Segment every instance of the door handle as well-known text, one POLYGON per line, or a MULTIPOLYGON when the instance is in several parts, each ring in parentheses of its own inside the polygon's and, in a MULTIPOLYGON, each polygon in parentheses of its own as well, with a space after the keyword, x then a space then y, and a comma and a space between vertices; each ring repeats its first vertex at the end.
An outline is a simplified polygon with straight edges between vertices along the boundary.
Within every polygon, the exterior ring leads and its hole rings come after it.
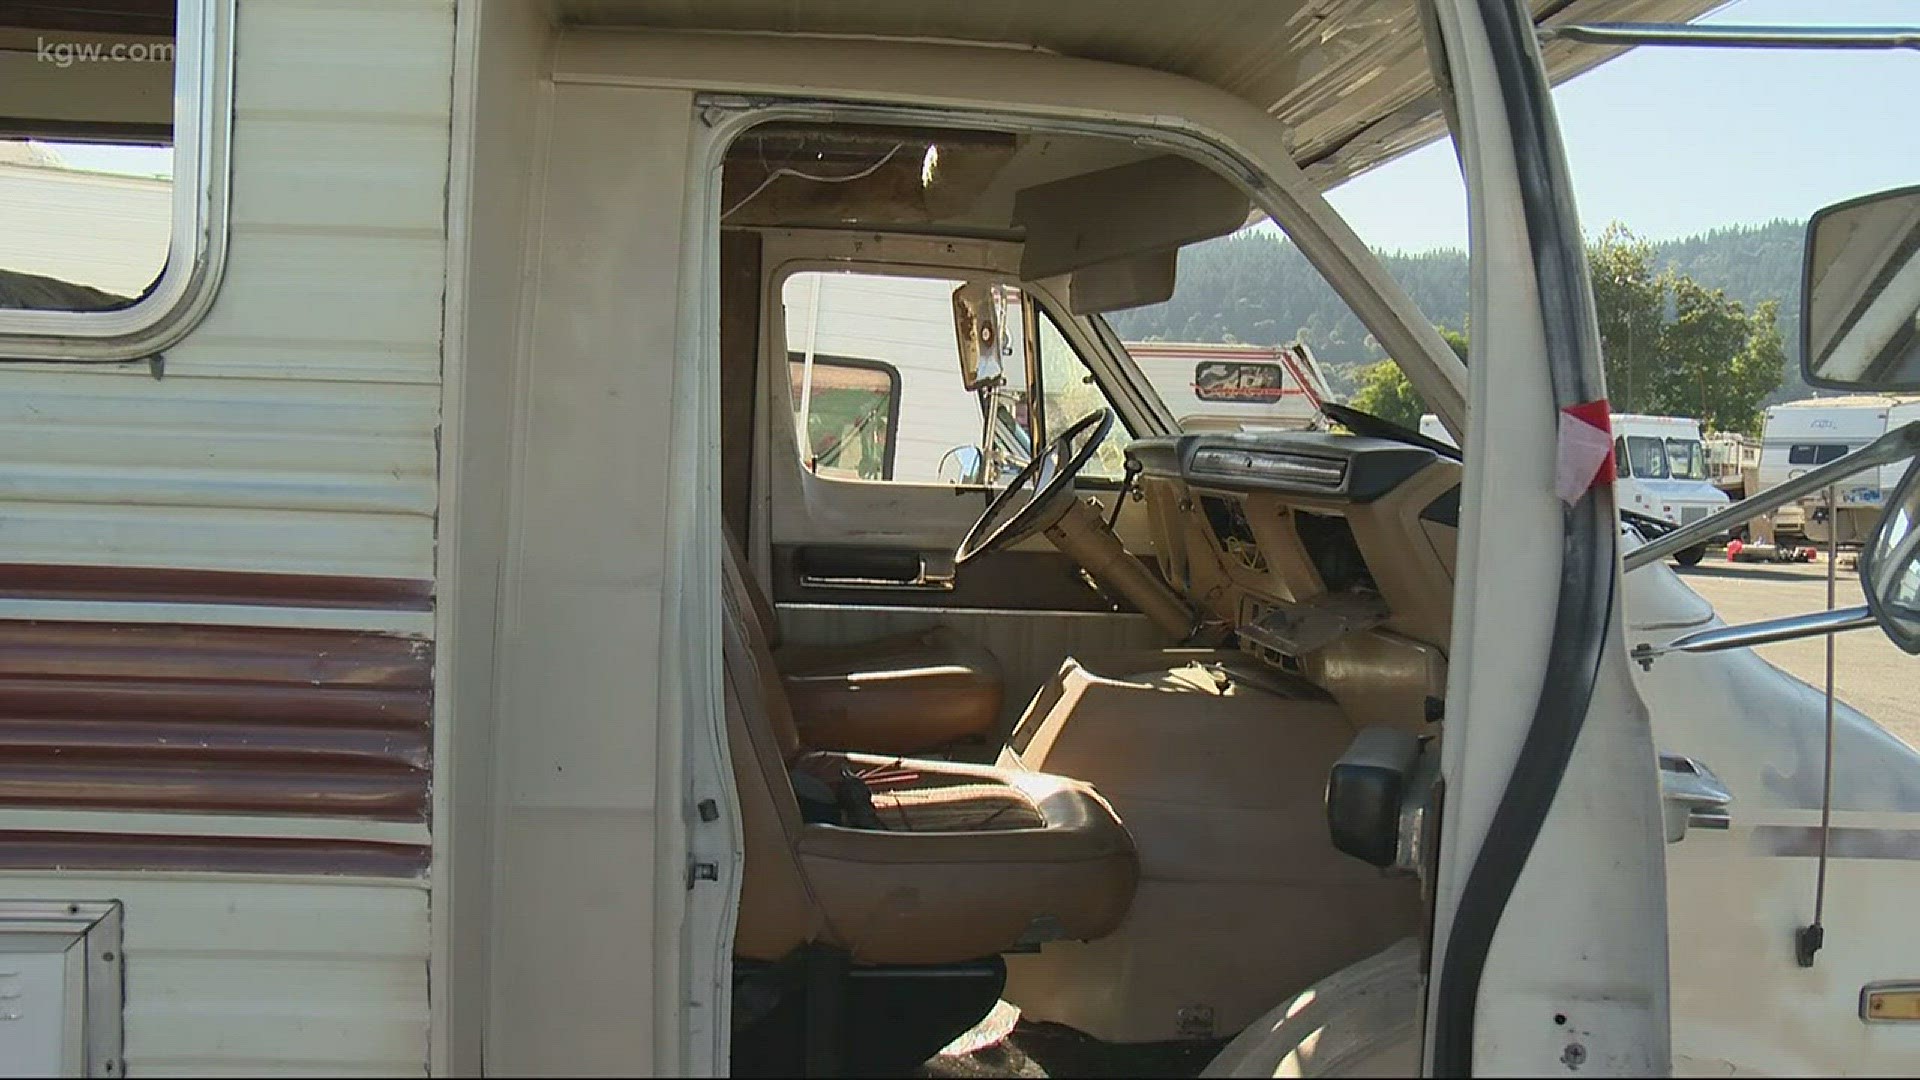
POLYGON ((1730 803, 1733 797, 1721 780, 1704 764, 1688 756, 1662 752, 1659 757, 1663 818, 1667 843, 1682 840, 1689 828, 1725 830, 1731 827, 1730 803))
POLYGON ((809 548, 798 553, 799 583, 808 588, 951 591, 954 587, 955 565, 952 553, 904 552, 842 548, 827 549, 809 548))

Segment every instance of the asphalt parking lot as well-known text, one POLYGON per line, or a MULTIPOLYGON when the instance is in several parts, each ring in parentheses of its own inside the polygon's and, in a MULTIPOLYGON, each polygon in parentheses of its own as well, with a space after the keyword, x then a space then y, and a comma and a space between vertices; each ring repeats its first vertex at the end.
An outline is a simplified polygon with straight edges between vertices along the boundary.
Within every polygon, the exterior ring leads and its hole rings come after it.
MULTIPOLYGON (((1676 569, 1689 586, 1710 602, 1725 621, 1732 624, 1826 609, 1826 561, 1804 564, 1728 563, 1716 549, 1698 567, 1676 569)), ((1871 717, 1914 747, 1920 748, 1920 695, 1913 688, 1920 675, 1920 658, 1904 653, 1876 628, 1836 635, 1836 696, 1871 717)), ((1825 639, 1818 637, 1760 647, 1757 652, 1772 663, 1817 688, 1825 684, 1825 639)), ((1844 557, 1837 575, 1836 607, 1864 604, 1857 571, 1848 565, 1844 557)))

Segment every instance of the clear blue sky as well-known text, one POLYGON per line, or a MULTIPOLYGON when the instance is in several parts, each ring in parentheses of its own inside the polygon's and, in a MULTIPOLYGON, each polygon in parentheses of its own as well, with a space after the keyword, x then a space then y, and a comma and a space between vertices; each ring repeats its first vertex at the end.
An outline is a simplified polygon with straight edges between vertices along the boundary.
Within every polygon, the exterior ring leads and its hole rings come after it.
MULTIPOLYGON (((1555 98, 1584 229, 1593 234, 1615 219, 1650 240, 1680 236, 1727 224, 1755 223, 1779 217, 1801 220, 1822 205, 1885 188, 1920 183, 1920 144, 1913 117, 1920 104, 1920 52, 1640 47, 1556 89, 1555 98)), ((1328 196, 1366 242, 1375 247, 1413 251, 1466 246, 1465 196, 1450 145, 1443 140, 1348 183, 1328 196)), ((1920 25, 1920 4, 1910 0, 1737 0, 1702 21, 1750 24, 1920 25)))

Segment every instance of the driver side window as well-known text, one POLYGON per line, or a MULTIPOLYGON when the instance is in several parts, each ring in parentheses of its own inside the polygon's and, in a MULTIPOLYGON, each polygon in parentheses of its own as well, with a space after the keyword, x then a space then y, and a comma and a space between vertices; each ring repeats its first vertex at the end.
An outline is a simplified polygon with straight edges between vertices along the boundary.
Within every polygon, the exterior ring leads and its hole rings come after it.
MULTIPOLYGON (((1035 306, 1033 319, 1039 364, 1028 364, 1024 295, 1012 286, 995 286, 996 321, 1008 329, 999 345, 1000 383, 968 391, 961 373, 952 299, 963 280, 810 269, 789 275, 781 285, 787 365, 787 405, 801 467, 819 478, 842 482, 890 482, 920 485, 1003 484, 1031 458, 1034 447, 1109 402, 1052 317, 1035 306), (1042 409, 1031 408, 1037 393, 1042 409)), ((1093 480, 1117 480, 1123 473, 1122 451, 1129 438, 1118 423, 1082 475, 1093 480)))
POLYGON ((859 273, 806 271, 790 275, 782 285, 790 415, 802 467, 824 479, 929 484, 962 482, 975 469, 984 420, 980 397, 966 390, 959 374, 951 297, 962 281, 859 273))

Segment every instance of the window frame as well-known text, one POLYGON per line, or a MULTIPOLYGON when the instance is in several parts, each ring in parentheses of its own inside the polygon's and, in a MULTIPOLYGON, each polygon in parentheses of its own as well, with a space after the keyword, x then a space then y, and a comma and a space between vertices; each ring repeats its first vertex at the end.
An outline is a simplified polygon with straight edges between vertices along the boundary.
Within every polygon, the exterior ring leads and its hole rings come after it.
POLYGON ((0 361, 44 361, 74 363, 116 363, 151 358, 181 341, 210 310, 224 269, 228 245, 235 0, 178 0, 175 25, 172 219, 167 256, 161 272, 142 297, 123 308, 101 311, 62 311, 0 309, 0 361))
MULTIPOLYGON (((1089 332, 1081 318, 1064 314, 1065 308, 1041 282, 1022 282, 1012 270, 972 264, 945 264, 920 258, 883 262, 828 254, 807 254, 783 260, 762 274, 761 318, 767 339, 759 355, 786 357, 788 332, 782 298, 788 280, 807 272, 867 274, 872 276, 979 280, 1016 289, 1022 296, 1022 322, 1028 369, 1027 388, 1044 394, 1038 366, 1037 325, 1029 316, 1043 312, 1050 318, 1079 363, 1089 373, 1130 440, 1144 438, 1130 410, 1140 410, 1151 417, 1167 408, 1131 362, 1117 336, 1095 316, 1089 332), (1087 344, 1114 349, 1125 367, 1115 372, 1086 353, 1087 344), (1139 386, 1116 385, 1112 380, 1137 379, 1139 386)), ((799 457, 797 441, 793 447, 794 468, 820 482, 841 484, 886 483, 917 485, 921 482, 905 480, 867 481, 810 474, 799 457)), ((1122 482, 1116 478, 1082 477, 1075 484, 1090 490, 1117 490, 1122 482)), ((943 489, 989 493, 1000 490, 991 484, 940 485, 943 489)), ((1043 446, 1044 417, 1037 417, 1039 427, 1029 421, 1028 434, 1035 447, 1043 446)), ((783 382, 777 392, 790 397, 788 386, 783 382)), ((777 461, 779 451, 769 446, 777 461)))
MULTIPOLYGON (((886 411, 887 437, 882 459, 882 476, 876 480, 821 475, 814 469, 808 468, 806 460, 802 459, 801 466, 804 470, 821 479, 838 481, 855 480, 859 482, 892 482, 898 444, 898 423, 901 406, 902 379, 898 370, 893 364, 875 359, 816 353, 812 359, 815 366, 827 365, 860 370, 876 371, 886 376, 888 383, 888 406, 886 411)), ((791 366, 805 362, 804 353, 789 349, 787 353, 789 368, 789 386, 791 386, 791 366)))
MULTIPOLYGON (((1082 353, 1066 330, 1066 322, 1053 312, 1044 298, 1031 289, 1021 288, 1024 326, 1028 359, 1030 395, 1034 404, 1031 410, 1035 431, 1030 433, 1036 452, 1046 446, 1046 400, 1045 363, 1040 340, 1040 327, 1042 318, 1051 324, 1055 334, 1073 355, 1074 362, 1085 371, 1108 408, 1114 413, 1115 423, 1125 434, 1129 444, 1139 438, 1094 364, 1082 353)), ((1084 472, 1074 480, 1075 486, 1095 490, 1118 490, 1125 477, 1089 475, 1084 472)))
POLYGON ((1843 443, 1829 442, 1808 442, 1804 443, 1790 443, 1788 449, 1788 465, 1814 467, 1830 463, 1852 452, 1853 448, 1843 443), (1796 451, 1803 449, 1809 450, 1811 460, 1803 461, 1795 459, 1796 451), (1821 461, 1822 450, 1839 449, 1841 453, 1821 461))

